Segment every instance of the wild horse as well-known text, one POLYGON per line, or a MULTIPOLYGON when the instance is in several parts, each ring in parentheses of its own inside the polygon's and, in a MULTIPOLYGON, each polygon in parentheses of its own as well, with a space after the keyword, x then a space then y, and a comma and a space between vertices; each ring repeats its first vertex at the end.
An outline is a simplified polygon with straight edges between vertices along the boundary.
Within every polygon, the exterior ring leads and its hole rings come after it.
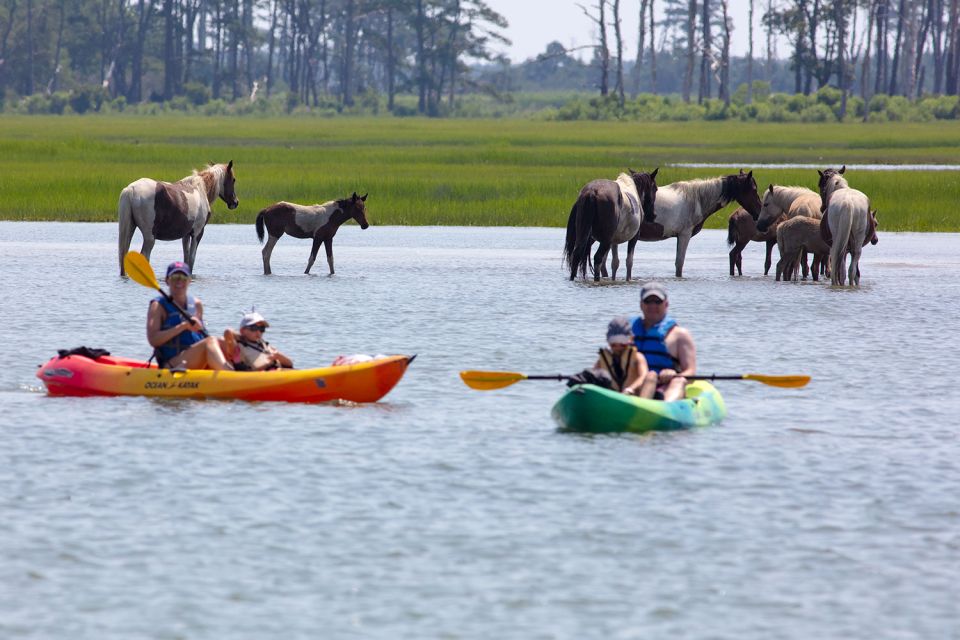
POLYGON ((275 245, 282 235, 286 233, 296 238, 313 238, 313 244, 308 263, 304 273, 309 274, 317 255, 320 245, 324 244, 330 275, 334 275, 334 264, 332 248, 332 241, 339 227, 346 221, 352 218, 360 225, 361 229, 367 229, 369 224, 366 218, 365 201, 368 195, 358 196, 355 191, 351 197, 315 205, 303 205, 282 201, 269 206, 258 213, 255 224, 258 239, 263 242, 265 229, 269 236, 262 251, 264 274, 271 275, 270 258, 275 245))
POLYGON ((202 171, 197 171, 175 183, 162 182, 149 178, 142 178, 130 184, 121 191, 118 206, 120 275, 125 275, 123 259, 128 250, 135 230, 140 229, 143 239, 141 252, 148 260, 156 240, 168 241, 181 239, 183 244, 183 260, 193 269, 198 245, 211 214, 211 206, 219 196, 231 210, 237 208, 239 202, 235 193, 235 178, 232 159, 228 164, 209 165, 202 171))
POLYGON ((655 205, 655 222, 642 224, 637 234, 640 241, 658 241, 673 237, 677 238, 675 269, 676 277, 681 277, 687 247, 692 236, 700 231, 708 217, 735 199, 756 221, 760 213, 761 203, 752 171, 745 174, 741 169, 740 173, 714 178, 676 182, 659 189, 655 205))
POLYGON ((657 168, 651 173, 638 173, 628 168, 629 173, 621 173, 616 180, 600 179, 591 181, 581 189, 577 200, 571 209, 568 219, 564 252, 565 261, 570 269, 570 280, 574 280, 578 272, 585 278, 592 245, 595 240, 599 245, 593 259, 592 269, 595 282, 600 280, 607 253, 614 248, 611 279, 615 279, 619 263, 616 251, 616 244, 628 242, 627 267, 626 281, 631 279, 636 235, 642 220, 652 223, 657 187, 656 182, 657 168))
POLYGON ((871 229, 872 219, 869 199, 863 192, 850 188, 844 176, 845 165, 839 170, 829 169, 818 172, 820 176, 818 184, 823 204, 824 214, 821 224, 832 240, 830 256, 831 285, 844 285, 847 278, 851 286, 859 286, 860 277, 859 262, 863 246, 870 241, 875 228, 871 229), (845 271, 847 254, 852 258, 849 269, 845 271))

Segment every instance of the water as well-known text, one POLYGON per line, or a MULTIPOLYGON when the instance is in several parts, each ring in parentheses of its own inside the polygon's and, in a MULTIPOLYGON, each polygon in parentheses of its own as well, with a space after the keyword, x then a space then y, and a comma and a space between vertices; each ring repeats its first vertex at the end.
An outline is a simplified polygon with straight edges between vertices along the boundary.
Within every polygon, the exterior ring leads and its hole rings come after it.
MULTIPOLYGON (((637 311, 639 285, 569 283, 560 267, 561 229, 343 228, 336 240, 337 276, 328 278, 322 257, 310 277, 303 275, 309 244, 284 237, 273 254, 274 277, 264 278, 252 226, 214 226, 200 247, 194 292, 205 301, 210 328, 220 332, 253 303, 272 321, 268 337, 301 366, 321 365, 347 353, 418 353, 406 377, 380 404, 362 406, 258 404, 113 398, 49 398, 33 373, 57 349, 85 344, 125 355, 147 355, 144 334, 148 289, 117 277, 115 224, 0 223, 1 308, 6 327, 0 388, 0 635, 5 638, 772 638, 960 638, 960 526, 956 375, 960 270, 956 234, 881 234, 880 245, 865 248, 861 290, 840 290, 821 283, 781 284, 761 276, 762 246, 751 244, 744 257, 745 277, 730 279, 723 233, 707 230, 692 241, 682 281, 673 279, 673 242, 639 245, 637 274, 666 280, 675 316, 695 335, 701 372, 810 373, 814 379, 806 389, 777 389, 750 382, 722 384, 730 415, 720 426, 669 434, 588 437, 557 432, 548 412, 564 388, 555 382, 522 382, 494 393, 469 390, 455 374, 465 367, 541 373, 574 372, 592 363, 610 317, 637 311)), ((180 256, 178 243, 157 243, 155 270, 180 256)))

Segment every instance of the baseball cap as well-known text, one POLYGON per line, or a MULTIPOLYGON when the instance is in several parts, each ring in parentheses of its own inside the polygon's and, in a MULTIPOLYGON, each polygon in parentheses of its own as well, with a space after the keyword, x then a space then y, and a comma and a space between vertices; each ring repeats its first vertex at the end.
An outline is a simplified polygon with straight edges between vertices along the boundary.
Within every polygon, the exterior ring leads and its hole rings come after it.
POLYGON ((240 329, 259 324, 265 326, 269 326, 269 324, 263 316, 263 315, 256 311, 252 311, 243 315, 240 324, 240 329))
POLYGON ((667 295, 666 290, 663 284, 655 281, 652 281, 645 284, 642 288, 640 294, 640 299, 641 301, 652 295, 657 297, 663 300, 667 300, 667 295))
POLYGON ((607 340, 608 344, 631 344, 633 341, 631 326, 628 318, 619 316, 609 322, 607 332, 607 340))
POLYGON ((189 265, 181 261, 176 261, 169 264, 166 271, 166 277, 168 277, 172 274, 177 272, 182 273, 188 276, 192 275, 189 265))

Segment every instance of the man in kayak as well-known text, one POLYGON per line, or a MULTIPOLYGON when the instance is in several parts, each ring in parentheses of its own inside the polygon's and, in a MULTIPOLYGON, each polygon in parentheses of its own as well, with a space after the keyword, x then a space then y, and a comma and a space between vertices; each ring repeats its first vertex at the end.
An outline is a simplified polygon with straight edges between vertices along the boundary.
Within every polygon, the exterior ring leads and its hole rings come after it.
POLYGON ((187 294, 191 276, 189 264, 177 261, 170 264, 167 269, 165 281, 169 287, 170 295, 176 306, 162 296, 153 299, 149 306, 147 322, 147 338, 154 351, 159 367, 166 368, 232 370, 232 365, 227 362, 218 339, 204 335, 203 306, 200 300, 187 294), (176 305, 185 310, 188 316, 184 318, 176 305))
POLYGON ((278 368, 293 368, 293 361, 262 338, 269 324, 261 314, 253 310, 241 318, 239 332, 227 328, 224 334, 225 351, 228 355, 235 369, 239 371, 260 371, 278 368))
MULTIPOLYGON (((647 364, 643 356, 638 353, 634 345, 630 322, 628 318, 621 316, 613 319, 609 324, 607 331, 607 339, 608 347, 599 349, 599 357, 593 368, 604 372, 609 375, 613 390, 632 395, 638 395, 648 373, 647 364)), ((652 391, 656 387, 655 380, 650 386, 652 391)))
POLYGON ((694 341, 688 330, 677 325, 676 321, 668 314, 669 304, 665 287, 660 282, 649 282, 641 288, 640 301, 642 315, 633 320, 632 328, 635 347, 644 357, 651 372, 642 386, 640 395, 670 401, 685 398, 685 388, 688 382, 685 377, 696 373, 696 351, 694 341))

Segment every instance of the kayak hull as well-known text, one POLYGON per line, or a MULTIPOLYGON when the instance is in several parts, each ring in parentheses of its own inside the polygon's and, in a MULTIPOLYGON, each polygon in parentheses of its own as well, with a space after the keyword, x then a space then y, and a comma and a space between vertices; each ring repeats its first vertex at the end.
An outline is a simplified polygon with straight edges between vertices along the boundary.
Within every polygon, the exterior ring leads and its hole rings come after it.
POLYGON ((695 381, 687 386, 685 399, 670 402, 639 398, 589 384, 573 386, 554 406, 551 414, 564 430, 596 433, 670 431, 710 425, 721 420, 726 416, 726 408, 721 395, 708 381, 695 381))
POLYGON ((254 401, 319 402, 345 400, 360 403, 379 401, 399 382, 412 358, 405 356, 392 356, 355 364, 299 370, 283 369, 259 372, 245 372, 202 370, 173 371, 135 360, 108 356, 92 359, 77 354, 63 357, 54 357, 39 369, 36 376, 45 383, 49 395, 66 396, 141 396, 175 398, 218 398, 254 401))

